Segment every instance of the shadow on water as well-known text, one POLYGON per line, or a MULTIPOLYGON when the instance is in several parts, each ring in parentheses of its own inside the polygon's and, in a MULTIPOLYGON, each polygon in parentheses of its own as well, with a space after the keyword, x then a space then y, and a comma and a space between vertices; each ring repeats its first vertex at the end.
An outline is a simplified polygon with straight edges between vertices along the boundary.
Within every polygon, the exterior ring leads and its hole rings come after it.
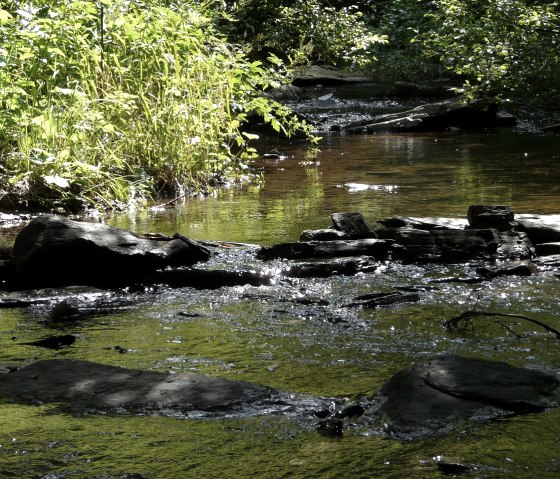
MULTIPOLYGON (((558 328, 557 278, 547 273, 524 278, 503 276, 483 285, 455 283, 432 285, 431 279, 453 275, 468 276, 471 266, 427 266, 379 264, 374 271, 347 278, 298 279, 263 287, 237 287, 206 291, 161 288, 134 294, 127 299, 98 296, 73 297, 76 315, 65 327, 49 323, 55 303, 1 311, 0 340, 4 368, 18 366, 40 359, 65 358, 88 360, 110 365, 166 372, 194 372, 262 384, 303 396, 366 401, 393 374, 416 360, 444 352, 497 360, 556 373, 560 360, 557 341, 545 332, 518 323, 513 326, 520 339, 492 322, 478 324, 473 332, 447 332, 441 322, 472 307, 531 315, 558 328), (350 299, 373 292, 393 290, 400 287, 416 287, 420 294, 417 302, 373 309, 344 307, 350 299), (75 334, 77 342, 58 351, 27 345, 53 331, 75 334)), ((560 411, 496 421, 477 428, 461 425, 447 435, 407 442, 387 439, 371 428, 366 418, 345 421, 343 438, 324 437, 316 432, 317 420, 308 416, 303 398, 297 414, 272 414, 217 419, 58 413, 56 405, 0 404, 0 477, 43 478, 270 478, 443 477, 437 461, 467 464, 466 477, 518 478, 557 477, 560 467, 557 456, 560 427, 560 411)), ((265 186, 221 191, 214 197, 188 199, 177 207, 143 210, 111 217, 110 224, 138 232, 181 233, 194 239, 263 244, 296 240, 303 229, 328 227, 332 211, 360 211, 372 223, 392 215, 465 217, 468 205, 479 203, 509 204, 515 212, 559 213, 560 209, 560 171, 556 167, 560 141, 555 136, 486 132, 478 134, 451 133, 411 135, 326 136, 317 162, 306 164, 302 145, 270 141, 264 148, 281 150, 286 159, 261 159, 254 165, 265 173, 265 186)), ((225 249, 212 261, 221 267, 284 268, 285 262, 258 263, 251 248, 225 249)))

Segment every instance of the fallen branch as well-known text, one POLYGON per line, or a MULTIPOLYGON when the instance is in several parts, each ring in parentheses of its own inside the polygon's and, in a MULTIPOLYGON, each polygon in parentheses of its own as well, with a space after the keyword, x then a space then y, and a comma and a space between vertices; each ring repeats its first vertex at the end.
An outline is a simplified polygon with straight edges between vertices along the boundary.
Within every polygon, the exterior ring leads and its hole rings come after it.
MULTIPOLYGON (((460 329, 460 323, 463 322, 472 326, 471 320, 476 317, 484 316, 487 317, 499 317, 521 319, 537 325, 552 333, 556 336, 556 339, 560 339, 560 331, 542 322, 521 314, 516 314, 502 313, 478 311, 470 310, 472 311, 467 311, 458 316, 445 321, 443 324, 448 330, 460 329)), ((499 324, 503 326, 503 323, 497 322, 499 324)), ((508 327, 507 329, 511 331, 508 327)))

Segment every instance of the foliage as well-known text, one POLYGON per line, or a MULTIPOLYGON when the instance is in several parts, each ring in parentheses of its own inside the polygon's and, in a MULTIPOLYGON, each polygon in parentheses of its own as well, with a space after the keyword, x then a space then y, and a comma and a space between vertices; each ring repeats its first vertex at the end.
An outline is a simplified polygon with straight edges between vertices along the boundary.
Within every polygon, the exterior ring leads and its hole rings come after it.
POLYGON ((37 0, 26 2, 10 2, 0 10, 0 179, 4 198, 24 194, 31 204, 49 207, 79 208, 86 204, 104 207, 154 196, 161 192, 181 193, 188 188, 203 188, 224 178, 246 180, 249 176, 247 162, 255 153, 248 143, 255 137, 241 131, 249 111, 259 114, 276 130, 289 134, 297 128, 306 128, 282 106, 261 96, 261 90, 279 83, 282 63, 274 58, 275 69, 249 59, 241 50, 225 42, 215 28, 212 17, 204 14, 215 2, 209 1, 193 6, 187 2, 106 0, 96 2, 80 0, 50 2, 37 0))
POLYGON ((560 19, 558 15, 560 5, 559 1, 499 0, 491 2, 479 0, 438 0, 431 2, 432 8, 427 12, 429 20, 438 27, 420 35, 428 54, 440 60, 449 70, 465 79, 464 92, 473 97, 487 97, 506 99, 512 94, 516 95, 545 93, 549 97, 557 96, 560 85, 560 56, 558 48, 560 40, 560 19))
POLYGON ((390 2, 371 2, 377 5, 370 5, 370 14, 367 19, 376 29, 379 33, 385 35, 388 40, 387 44, 378 44, 373 52, 378 60, 372 67, 375 77, 381 81, 416 81, 441 77, 445 70, 436 58, 426 58, 424 44, 418 40, 419 36, 439 28, 435 19, 428 14, 432 11, 432 2, 413 0, 394 0, 390 2))
POLYGON ((376 60, 371 51, 375 45, 386 42, 386 38, 374 32, 365 20, 362 12, 355 2, 334 2, 335 6, 324 0, 294 0, 290 1, 270 0, 242 0, 237 2, 229 2, 228 10, 233 20, 231 34, 235 38, 242 38, 253 47, 253 51, 264 52, 266 56, 271 52, 288 60, 292 63, 303 63, 309 61, 328 64, 345 68, 367 68, 376 60))

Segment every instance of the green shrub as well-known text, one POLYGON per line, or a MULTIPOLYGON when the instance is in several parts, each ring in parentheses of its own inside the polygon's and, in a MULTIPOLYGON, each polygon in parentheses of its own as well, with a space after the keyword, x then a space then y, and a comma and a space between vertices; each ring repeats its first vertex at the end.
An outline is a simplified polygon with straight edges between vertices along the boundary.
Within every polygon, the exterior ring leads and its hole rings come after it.
POLYGON ((357 4, 332 6, 328 0, 294 0, 290 1, 270 0, 243 0, 236 2, 228 2, 231 22, 230 27, 232 38, 243 38, 245 42, 252 46, 254 53, 275 54, 294 64, 309 62, 324 63, 348 69, 368 69, 375 60, 372 52, 375 45, 386 42, 386 37, 373 31, 357 4))
POLYGON ((200 189, 225 178, 231 181, 250 181, 247 164, 255 152, 248 144, 253 137, 242 133, 241 128, 249 111, 260 113, 276 130, 288 133, 301 125, 282 106, 261 97, 262 90, 280 78, 274 69, 250 60, 241 50, 227 43, 214 28, 214 19, 204 14, 215 2, 193 5, 188 2, 105 0, 95 2, 79 0, 50 2, 36 0, 23 3, 11 2, 0 13, 0 154, 2 167, 0 185, 4 198, 22 197, 36 206, 72 208, 84 206, 107 207, 153 197, 159 194, 180 194, 190 189, 200 189))

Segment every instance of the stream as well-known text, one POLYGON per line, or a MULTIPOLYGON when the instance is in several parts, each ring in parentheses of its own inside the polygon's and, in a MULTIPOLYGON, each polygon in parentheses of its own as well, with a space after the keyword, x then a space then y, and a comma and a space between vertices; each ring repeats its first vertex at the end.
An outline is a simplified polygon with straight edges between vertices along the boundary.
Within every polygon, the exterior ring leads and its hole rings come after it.
MULTIPOLYGON (((469 275, 473 265, 406 265, 381 262, 374 271, 350 277, 299 279, 263 287, 238 287, 207 291, 157 288, 124 294, 97 292, 70 295, 66 300, 78 305, 81 313, 67 322, 52 321, 53 309, 65 296, 45 290, 34 294, 57 299, 27 308, 0 310, 0 370, 5 371, 41 359, 63 358, 82 359, 118 366, 167 372, 193 372, 262 384, 292 393, 297 406, 240 416, 219 417, 60 413, 54 405, 0 403, 0 478, 148 478, 159 479, 182 478, 441 478, 438 460, 468 464, 467 478, 556 478, 560 473, 560 409, 477 424, 462 424, 447 434, 408 441, 393 440, 372 427, 367 415, 345 421, 343 439, 319 435, 313 407, 340 401, 375 401, 374 393, 393 374, 414 362, 443 352, 507 362, 560 375, 560 346, 555 337, 526 323, 509 323, 514 334, 490 320, 480 319, 471 331, 447 332, 441 322, 470 309, 524 314, 559 328, 558 279, 552 269, 530 277, 500 277, 484 284, 430 283, 435 278, 469 275), (416 287, 421 294, 418 302, 374 309, 346 308, 351 297, 395 288, 416 287), (78 338, 72 346, 55 351, 23 344, 51 335, 71 333, 78 338)), ((278 150, 282 156, 256 160, 254 167, 264 175, 264 185, 220 190, 213 197, 191 198, 174 207, 145 208, 114 215, 106 223, 136 232, 179 233, 194 239, 230 242, 212 261, 217 267, 248 268, 272 272, 286 266, 285 261, 257 262, 250 246, 296 241, 303 230, 329 227, 331 212, 360 211, 371 224, 394 215, 464 217, 471 204, 506 204, 516 213, 560 213, 560 137, 515 130, 427 134, 325 135, 317 161, 305 161, 305 145, 281 140, 266 140, 262 151, 278 150)))

